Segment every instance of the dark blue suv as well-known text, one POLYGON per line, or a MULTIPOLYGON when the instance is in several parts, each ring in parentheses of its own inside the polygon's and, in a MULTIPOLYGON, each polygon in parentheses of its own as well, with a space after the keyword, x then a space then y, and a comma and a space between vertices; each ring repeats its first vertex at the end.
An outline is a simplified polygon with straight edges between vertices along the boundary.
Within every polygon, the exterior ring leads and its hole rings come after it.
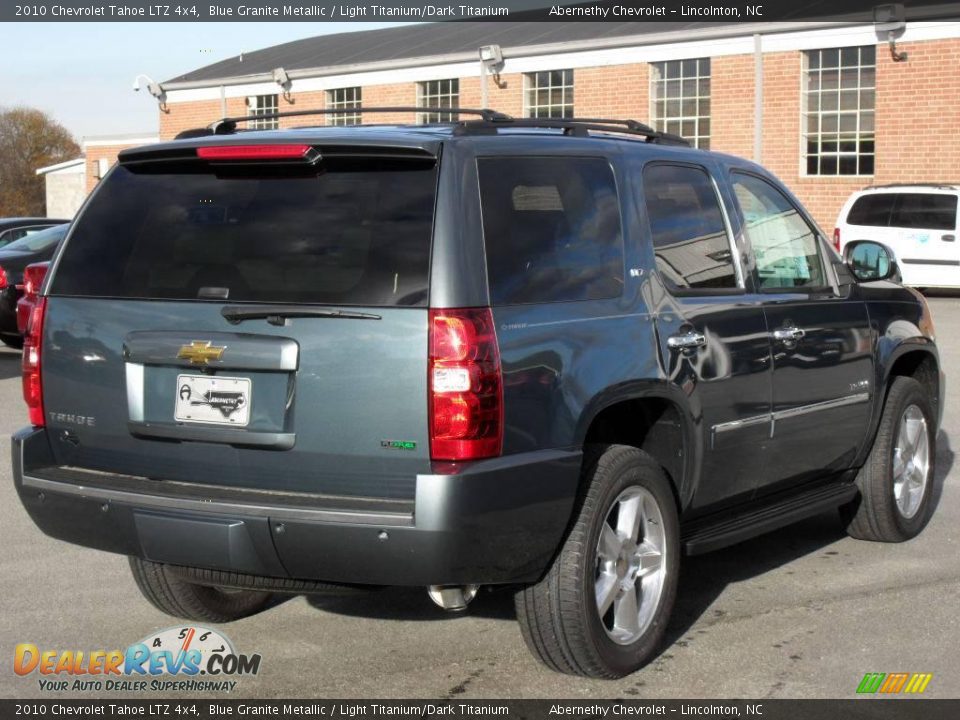
POLYGON ((532 652, 555 670, 605 678, 630 674, 655 654, 674 603, 681 555, 710 551, 834 507, 854 537, 896 543, 919 533, 931 515, 934 450, 944 388, 930 314, 922 296, 899 285, 893 253, 876 242, 851 243, 841 260, 797 200, 770 173, 743 159, 697 150, 633 121, 517 120, 489 111, 458 111, 459 120, 434 126, 311 127, 244 133, 231 118, 175 141, 125 151, 73 225, 51 269, 25 338, 24 389, 32 426, 14 437, 14 477, 21 500, 41 530, 63 540, 127 555, 144 596, 169 615, 220 623, 261 611, 274 593, 318 592, 333 585, 421 585, 446 609, 463 609, 483 583, 514 586, 520 627, 532 652))

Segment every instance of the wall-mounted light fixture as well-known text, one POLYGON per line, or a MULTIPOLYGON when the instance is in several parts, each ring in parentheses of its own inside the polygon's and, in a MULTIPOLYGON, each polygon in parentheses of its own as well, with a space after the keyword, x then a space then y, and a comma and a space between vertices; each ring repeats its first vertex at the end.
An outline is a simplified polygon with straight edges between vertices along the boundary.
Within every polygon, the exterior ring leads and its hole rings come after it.
POLYGON ((146 88, 150 95, 154 97, 158 102, 160 108, 164 113, 169 112, 166 102, 167 97, 166 92, 161 85, 145 74, 140 74, 134 79, 133 86, 133 90, 137 92, 141 89, 141 77, 146 81, 146 88))
POLYGON ((895 62, 901 62, 907 60, 907 53, 897 51, 896 44, 896 39, 904 34, 906 27, 904 4, 897 3, 878 6, 874 7, 873 13, 875 29, 878 39, 888 41, 891 58, 895 62))
POLYGON ((479 55, 481 63, 481 104, 485 109, 488 104, 488 99, 487 78, 488 74, 492 74, 495 82, 498 87, 503 88, 500 78, 500 73, 504 66, 504 61, 501 46, 494 44, 479 47, 479 55))
POLYGON ((284 98, 287 102, 292 104, 294 102, 290 93, 292 88, 292 81, 285 69, 280 66, 272 71, 272 78, 274 82, 280 86, 284 98))

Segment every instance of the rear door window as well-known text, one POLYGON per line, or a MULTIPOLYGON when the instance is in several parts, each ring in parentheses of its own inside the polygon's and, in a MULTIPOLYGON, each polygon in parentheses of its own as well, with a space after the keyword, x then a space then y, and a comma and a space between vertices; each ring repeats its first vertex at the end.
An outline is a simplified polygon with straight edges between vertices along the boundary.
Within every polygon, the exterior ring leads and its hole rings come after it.
POLYGON ((285 303, 384 306, 421 306, 427 303, 428 272, 437 177, 435 160, 323 159, 320 169, 290 170, 213 169, 204 165, 119 166, 106 180, 77 223, 61 259, 51 292, 60 295, 184 300, 199 299, 285 303))
POLYGON ((624 267, 620 208, 614 174, 607 160, 600 158, 503 158, 478 159, 483 222, 491 300, 496 305, 604 299, 622 295, 624 267))
POLYGON ((897 201, 894 207, 890 224, 894 227, 909 229, 952 230, 956 228, 957 197, 955 195, 922 193, 902 193, 897 195, 897 201))
POLYGON ((670 165, 657 163, 645 167, 643 173, 643 191, 658 271, 668 287, 675 292, 733 290, 739 287, 732 246, 714 184, 705 169, 691 166, 670 165))

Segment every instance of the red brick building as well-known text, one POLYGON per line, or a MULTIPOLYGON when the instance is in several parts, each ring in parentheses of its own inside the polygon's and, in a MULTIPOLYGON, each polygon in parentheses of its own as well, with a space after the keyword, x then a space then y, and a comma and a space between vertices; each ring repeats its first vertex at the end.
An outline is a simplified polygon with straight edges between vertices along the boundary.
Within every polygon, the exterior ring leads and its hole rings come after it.
MULTIPOLYGON (((340 116, 259 121, 263 127, 359 122, 354 106, 428 105, 482 106, 480 47, 494 44, 502 48, 503 64, 487 81, 488 106, 518 117, 538 115, 633 118, 684 135, 704 147, 758 160, 786 181, 829 233, 842 203, 851 191, 867 185, 907 181, 957 181, 960 177, 960 22, 908 22, 895 47, 907 57, 895 62, 884 34, 871 24, 815 23, 698 24, 662 23, 462 23, 417 25, 312 38, 244 54, 161 83, 166 99, 160 113, 160 139, 171 138, 184 129, 206 125, 222 116, 324 107, 344 110, 340 116)), ((400 114, 367 116, 365 122, 436 120, 400 114)))

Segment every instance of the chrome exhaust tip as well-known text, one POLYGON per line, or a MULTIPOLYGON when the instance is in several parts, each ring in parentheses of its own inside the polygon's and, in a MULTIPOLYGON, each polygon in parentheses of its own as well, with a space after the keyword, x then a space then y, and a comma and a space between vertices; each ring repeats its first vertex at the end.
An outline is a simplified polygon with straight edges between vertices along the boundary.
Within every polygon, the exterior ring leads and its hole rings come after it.
POLYGON ((456 612, 465 610, 470 602, 474 599, 479 589, 479 585, 474 584, 459 586, 442 586, 436 585, 428 586, 427 591, 430 598, 436 605, 447 611, 456 612))

